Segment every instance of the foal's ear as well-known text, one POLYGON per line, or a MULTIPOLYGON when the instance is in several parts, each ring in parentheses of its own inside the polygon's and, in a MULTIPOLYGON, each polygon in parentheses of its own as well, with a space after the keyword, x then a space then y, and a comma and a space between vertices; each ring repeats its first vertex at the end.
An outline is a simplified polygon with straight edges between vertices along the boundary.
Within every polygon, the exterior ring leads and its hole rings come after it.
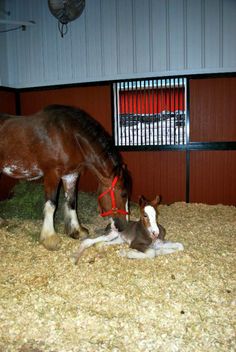
POLYGON ((157 195, 154 200, 153 200, 150 202, 152 206, 156 208, 160 202, 161 200, 160 196, 158 195, 157 195))
POLYGON ((144 207, 147 203, 147 199, 142 195, 140 196, 139 197, 139 205, 140 207, 144 207))

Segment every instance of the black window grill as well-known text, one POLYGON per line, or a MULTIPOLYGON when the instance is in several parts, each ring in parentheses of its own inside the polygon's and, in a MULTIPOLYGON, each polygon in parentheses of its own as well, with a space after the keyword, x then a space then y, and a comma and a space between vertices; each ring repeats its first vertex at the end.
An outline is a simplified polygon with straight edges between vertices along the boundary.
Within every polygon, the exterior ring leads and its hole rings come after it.
POLYGON ((184 77, 173 78, 140 80, 133 80, 117 82, 113 84, 114 96, 114 137, 116 146, 153 146, 180 145, 186 144, 186 123, 187 79, 184 77))

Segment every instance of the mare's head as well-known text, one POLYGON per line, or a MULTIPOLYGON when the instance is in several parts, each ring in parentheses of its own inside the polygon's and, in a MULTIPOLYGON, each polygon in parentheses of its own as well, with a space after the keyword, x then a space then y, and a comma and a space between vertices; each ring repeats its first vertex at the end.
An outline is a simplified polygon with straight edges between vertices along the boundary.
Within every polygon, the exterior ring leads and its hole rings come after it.
POLYGON ((121 168, 117 169, 112 178, 106 178, 100 179, 98 190, 99 194, 98 199, 98 203, 100 214, 103 217, 109 216, 110 217, 124 217, 128 218, 129 210, 129 204, 128 204, 131 191, 131 178, 126 166, 123 165, 121 168))
POLYGON ((160 197, 158 196, 153 200, 152 201, 148 201, 144 196, 140 196, 139 201, 140 215, 140 219, 142 223, 149 233, 150 236, 152 240, 156 240, 158 237, 160 232, 159 229, 157 221, 157 207, 160 202, 160 197))

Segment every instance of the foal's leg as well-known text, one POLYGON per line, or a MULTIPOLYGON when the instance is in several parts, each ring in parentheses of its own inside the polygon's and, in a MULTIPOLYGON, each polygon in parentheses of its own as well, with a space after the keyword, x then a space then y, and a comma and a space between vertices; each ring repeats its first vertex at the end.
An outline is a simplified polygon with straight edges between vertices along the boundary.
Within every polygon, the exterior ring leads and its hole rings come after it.
POLYGON ((66 202, 65 203, 65 230, 66 234, 75 239, 78 239, 81 235, 85 237, 88 233, 88 230, 80 225, 77 215, 77 187, 78 175, 77 173, 65 176, 62 177, 62 180, 64 189, 66 202))
POLYGON ((108 244, 112 244, 123 243, 123 241, 119 242, 116 241, 118 237, 119 239, 119 233, 116 231, 112 231, 107 235, 100 236, 96 238, 88 238, 83 241, 82 242, 79 248, 76 253, 73 254, 73 256, 75 260, 75 264, 77 264, 79 259, 85 250, 85 249, 90 247, 94 245, 96 243, 102 242, 106 242, 108 244))
POLYGON ((119 253, 119 256, 124 257, 131 259, 153 259, 155 256, 155 250, 151 248, 148 248, 145 252, 141 252, 137 250, 133 249, 121 249, 119 253))
POLYGON ((160 255, 164 255, 173 253, 177 251, 181 251, 184 250, 184 246, 180 243, 176 242, 162 241, 156 241, 152 246, 153 249, 155 249, 156 256, 160 255))
POLYGON ((56 207, 57 199, 57 192, 60 179, 55 172, 51 172, 51 173, 44 176, 44 181, 45 197, 44 216, 43 224, 40 237, 40 241, 46 249, 51 250, 55 250, 59 249, 61 241, 59 237, 56 235, 54 227, 54 215, 56 207))

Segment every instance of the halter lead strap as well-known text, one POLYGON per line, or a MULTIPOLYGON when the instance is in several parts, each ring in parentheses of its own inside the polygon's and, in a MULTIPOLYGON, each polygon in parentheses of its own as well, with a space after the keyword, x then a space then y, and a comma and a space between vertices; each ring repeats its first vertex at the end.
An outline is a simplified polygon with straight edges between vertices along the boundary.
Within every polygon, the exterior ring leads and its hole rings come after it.
POLYGON ((130 214, 127 211, 120 209, 117 208, 116 203, 114 191, 116 184, 118 180, 118 176, 115 176, 110 187, 101 194, 98 197, 98 202, 102 197, 108 193, 110 194, 112 206, 112 209, 106 212, 104 212, 100 213, 100 216, 105 217, 110 215, 114 215, 118 213, 121 214, 126 215, 130 214))

